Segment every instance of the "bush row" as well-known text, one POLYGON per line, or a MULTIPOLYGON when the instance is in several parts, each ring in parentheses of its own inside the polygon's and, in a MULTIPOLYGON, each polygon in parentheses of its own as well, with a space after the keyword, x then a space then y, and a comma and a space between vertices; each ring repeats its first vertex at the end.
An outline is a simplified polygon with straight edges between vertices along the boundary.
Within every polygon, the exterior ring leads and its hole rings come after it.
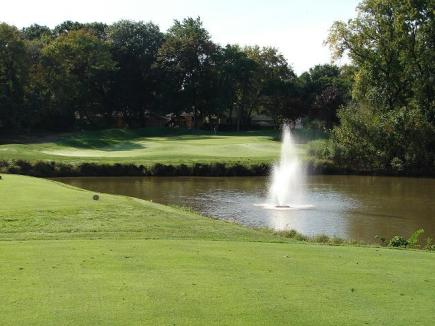
MULTIPOLYGON (((86 176, 217 176, 264 176, 269 174, 271 164, 265 163, 252 164, 246 163, 208 163, 180 164, 164 164, 158 163, 150 166, 127 163, 117 163, 113 164, 97 163, 89 163, 73 164, 50 161, 0 160, 0 172, 6 173, 27 175, 41 177, 63 177, 86 176)), ((305 163, 307 174, 337 174, 372 175, 397 175, 420 176, 435 176, 435 171, 410 171, 399 173, 389 170, 359 170, 341 166, 329 160, 323 159, 311 159, 305 163)))
POLYGON ((0 161, 0 171, 4 173, 18 174, 42 177, 58 177, 81 176, 258 176, 267 175, 269 171, 269 165, 264 163, 250 165, 238 163, 231 164, 219 163, 204 164, 198 163, 190 165, 182 164, 178 165, 164 164, 157 163, 157 164, 150 166, 131 164, 118 164, 82 163, 77 165, 48 161, 42 161, 32 162, 20 160, 14 161, 0 161))
MULTIPOLYGON (((397 248, 407 248, 420 249, 432 251, 435 251, 435 245, 432 238, 428 237, 424 240, 420 239, 425 230, 419 229, 412 234, 409 239, 405 239, 404 237, 395 235, 392 239, 388 241, 384 238, 377 236, 375 238, 381 246, 385 246, 397 248)), ((350 244, 351 245, 365 245, 365 243, 361 241, 351 240, 346 240, 335 236, 331 237, 327 235, 323 234, 312 236, 308 236, 300 233, 293 229, 288 230, 276 231, 273 234, 283 237, 301 241, 334 245, 350 244)))
MULTIPOLYGON (((38 161, 12 160, 13 161, 0 160, 0 172, 6 173, 27 175, 41 177, 63 177, 86 176, 217 176, 264 176, 269 174, 271 164, 265 163, 252 164, 242 163, 210 163, 178 164, 175 165, 158 163, 150 166, 127 163, 117 163, 113 164, 97 163, 89 163, 73 164, 50 161, 38 161)), ((380 175, 432 176, 435 176, 435 171, 418 170, 399 173, 387 169, 377 170, 359 170, 341 166, 327 159, 315 159, 313 158, 306 162, 306 168, 307 174, 327 174, 380 175)))

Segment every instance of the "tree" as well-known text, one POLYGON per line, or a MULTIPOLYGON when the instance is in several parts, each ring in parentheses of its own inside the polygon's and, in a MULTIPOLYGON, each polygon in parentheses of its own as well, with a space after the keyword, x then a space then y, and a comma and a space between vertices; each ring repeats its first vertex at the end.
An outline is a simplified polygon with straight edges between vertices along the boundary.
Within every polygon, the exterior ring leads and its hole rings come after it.
POLYGON ((256 75, 258 71, 258 65, 254 60, 250 59, 245 51, 237 45, 227 45, 222 51, 218 65, 218 70, 220 90, 221 104, 227 111, 227 123, 232 127, 234 115, 236 119, 236 129, 238 130, 249 123, 249 119, 248 112, 254 92, 257 92, 257 86, 255 82, 256 75))
POLYGON ((119 68, 113 75, 113 85, 111 94, 111 98, 114 108, 123 113, 125 118, 130 125, 135 121, 141 121, 141 126, 144 122, 144 115, 146 110, 151 110, 156 107, 158 85, 160 81, 158 72, 154 65, 158 51, 163 41, 163 35, 157 26, 151 23, 136 22, 128 21, 121 21, 110 26, 109 35, 111 50, 114 59, 118 64, 119 68))
POLYGON ((11 129, 20 127, 24 118, 23 109, 25 84, 26 86, 28 71, 28 59, 25 44, 20 33, 16 27, 10 26, 2 22, 0 25, 0 129, 11 129))
POLYGON ((49 37, 53 34, 49 27, 36 24, 33 24, 28 27, 23 28, 22 31, 23 37, 28 40, 39 40, 44 37, 49 37))
POLYGON ((93 23, 89 23, 83 24, 82 30, 83 29, 84 29, 95 36, 99 39, 105 41, 107 41, 108 37, 108 31, 109 27, 107 24, 98 22, 91 22, 93 23))
POLYGON ((77 30, 63 34, 43 48, 41 62, 43 66, 44 84, 49 102, 46 108, 48 114, 53 119, 51 127, 60 128, 71 128, 77 119, 86 124, 92 124, 95 116, 104 110, 104 101, 109 89, 108 76, 116 68, 115 63, 112 59, 109 46, 95 36, 84 30, 77 30))
POLYGON ((76 31, 82 29, 84 26, 85 25, 81 23, 68 20, 54 27, 53 31, 52 31, 55 36, 59 36, 63 34, 66 34, 72 31, 76 31))
POLYGON ((176 99, 175 108, 179 110, 186 110, 193 113, 194 119, 194 125, 197 129, 200 115, 204 115, 204 110, 206 110, 207 104, 203 97, 205 90, 202 86, 206 86, 207 79, 214 64, 214 60, 217 49, 216 45, 211 41, 210 36, 204 27, 200 18, 187 18, 181 22, 176 20, 165 36, 165 40, 160 49, 158 55, 158 65, 166 75, 165 79, 169 82, 171 87, 166 89, 170 94, 171 99, 176 99))
POLYGON ((300 76, 301 85, 304 95, 304 104, 308 111, 307 113, 311 119, 316 119, 325 123, 325 127, 329 129, 338 122, 337 115, 337 110, 350 101, 351 97, 352 73, 352 68, 348 66, 340 68, 334 65, 327 64, 323 65, 317 65, 304 74, 300 76))
POLYGON ((434 49, 435 33, 433 0, 364 0, 358 7, 358 16, 347 23, 339 22, 334 23, 328 41, 336 57, 348 53, 355 68, 353 93, 355 104, 339 112, 340 126, 333 129, 334 158, 336 161, 365 169, 389 169, 399 172, 411 171, 420 173, 433 170, 435 162, 435 103, 434 99, 435 53, 434 49))
POLYGON ((258 48, 258 46, 250 49, 249 53, 259 66, 258 78, 259 82, 258 105, 267 113, 273 117, 276 126, 281 125, 283 121, 294 121, 301 116, 302 104, 298 88, 297 79, 295 74, 287 62, 283 55, 279 53, 277 49, 269 47, 258 48))
POLYGON ((370 104, 382 109, 391 110, 403 106, 417 106, 423 110, 430 121, 435 122, 434 80, 435 70, 435 30, 433 4, 433 0, 420 0, 416 1, 398 0, 364 0, 358 7, 358 16, 347 23, 335 22, 328 38, 328 42, 335 56, 339 57, 347 53, 357 68, 354 90, 355 97, 360 100, 368 100, 370 104))

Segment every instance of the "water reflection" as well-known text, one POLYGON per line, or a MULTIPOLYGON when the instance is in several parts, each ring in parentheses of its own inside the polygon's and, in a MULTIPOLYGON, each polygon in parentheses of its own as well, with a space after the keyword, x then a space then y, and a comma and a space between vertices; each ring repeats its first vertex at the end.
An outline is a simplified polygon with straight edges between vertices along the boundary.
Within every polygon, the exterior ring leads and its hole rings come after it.
POLYGON ((101 192, 127 195, 154 201, 165 204, 188 206, 204 214, 228 220, 234 220, 249 226, 265 226, 277 229, 295 229, 305 234, 312 235, 322 233, 346 238, 373 242, 375 234, 388 238, 396 234, 408 236, 417 229, 423 227, 427 236, 435 237, 435 179, 347 176, 312 176, 307 179, 305 203, 316 206, 307 210, 266 210, 253 204, 265 202, 267 179, 258 177, 216 178, 183 177, 167 178, 163 177, 153 178, 146 177, 98 178, 63 178, 58 180, 75 186, 101 192))

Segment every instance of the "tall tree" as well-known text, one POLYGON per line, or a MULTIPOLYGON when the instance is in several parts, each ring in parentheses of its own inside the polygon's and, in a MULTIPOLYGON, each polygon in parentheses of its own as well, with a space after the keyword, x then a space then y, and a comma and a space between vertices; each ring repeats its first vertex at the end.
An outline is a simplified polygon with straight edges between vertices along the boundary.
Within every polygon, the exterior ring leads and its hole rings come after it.
POLYGON ((337 110, 350 101, 352 80, 352 68, 348 66, 341 68, 334 65, 326 64, 324 65, 317 65, 301 76, 300 79, 304 95, 304 103, 308 111, 307 112, 311 119, 316 119, 324 122, 327 129, 330 129, 337 121, 337 110))
POLYGON ((300 117, 302 113, 302 103, 299 94, 297 79, 295 74, 284 57, 276 48, 266 47, 260 49, 257 47, 255 53, 257 54, 254 57, 260 68, 257 79, 260 81, 259 96, 259 103, 262 109, 273 118, 277 126, 281 124, 283 120, 289 120, 293 121, 300 117))
POLYGON ((115 71, 115 63, 112 59, 109 46, 95 36, 84 30, 78 30, 69 32, 58 37, 42 50, 42 59, 44 79, 50 103, 48 110, 50 110, 50 116, 55 118, 55 127, 59 128, 72 127, 77 118, 84 124, 92 123, 96 113, 103 113, 104 105, 104 99, 107 95, 109 87, 108 82, 110 72, 115 71))
POLYGON ((357 104, 339 112, 340 126, 333 129, 332 138, 335 145, 335 159, 343 164, 350 164, 367 169, 391 169, 397 171, 432 171, 435 165, 435 102, 434 95, 435 85, 434 81, 435 71, 435 25, 433 0, 364 0, 358 7, 357 17, 345 23, 337 22, 333 25, 328 41, 336 56, 348 53, 356 70, 353 94, 357 104))
POLYGON ((66 34, 72 31, 76 31, 82 29, 84 26, 85 25, 81 23, 68 20, 54 27, 53 31, 52 31, 55 36, 59 36, 63 34, 66 34))
POLYGON ((337 58, 347 52, 358 70, 355 81, 354 94, 359 100, 368 99, 371 104, 390 110, 401 106, 418 105, 432 122, 435 122, 434 80, 435 72, 435 30, 433 0, 420 0, 416 1, 400 0, 364 0, 358 7, 358 16, 347 23, 337 21, 332 27, 328 41, 337 58))
POLYGON ((36 24, 33 24, 29 26, 22 29, 22 33, 24 38, 28 40, 38 40, 44 37, 48 37, 52 35, 52 32, 49 27, 36 24))
POLYGON ((258 84, 255 79, 258 75, 259 66, 253 59, 249 58, 246 52, 239 45, 228 45, 222 50, 221 59, 219 63, 219 72, 220 88, 222 99, 222 104, 226 107, 228 119, 227 123, 232 126, 235 118, 235 124, 237 130, 247 125, 249 118, 247 114, 254 98, 254 94, 258 94, 258 84))
POLYGON ((187 18, 180 22, 176 20, 173 26, 169 28, 164 41, 158 55, 158 65, 166 74, 167 81, 171 81, 171 96, 176 99, 179 104, 178 109, 183 109, 193 113, 194 119, 194 125, 196 129, 201 115, 203 116, 206 105, 202 97, 205 91, 202 87, 206 85, 207 79, 214 64, 213 61, 217 49, 216 45, 212 42, 209 34, 204 27, 200 18, 187 18))
POLYGON ((136 22, 128 21, 121 21, 110 26, 109 32, 109 36, 113 57, 118 64, 119 68, 113 75, 113 85, 111 95, 113 105, 115 109, 123 113, 126 120, 130 125, 135 121, 139 121, 144 122, 144 115, 146 110, 151 110, 156 107, 156 98, 158 89, 159 77, 158 71, 154 66, 158 51, 163 41, 163 35, 157 26, 151 23, 136 22))
POLYGON ((20 127, 21 123, 24 118, 23 109, 24 93, 25 85, 27 81, 28 65, 28 59, 25 44, 20 33, 16 27, 10 26, 2 22, 0 25, 0 129, 10 129, 20 127))

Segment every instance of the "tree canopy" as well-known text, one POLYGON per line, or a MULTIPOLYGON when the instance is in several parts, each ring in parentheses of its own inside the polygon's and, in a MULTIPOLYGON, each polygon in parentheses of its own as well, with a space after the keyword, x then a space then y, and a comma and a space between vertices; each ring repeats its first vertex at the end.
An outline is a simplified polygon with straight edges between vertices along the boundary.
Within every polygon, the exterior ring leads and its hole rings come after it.
POLYGON ((123 126, 144 126, 147 115, 159 116, 169 114, 192 114, 194 128, 207 127, 211 121, 218 121, 223 128, 240 130, 251 127, 252 117, 256 114, 265 114, 271 117, 277 126, 284 120, 293 120, 308 116, 322 120, 328 128, 336 121, 335 111, 342 101, 341 68, 328 65, 322 69, 335 71, 329 82, 323 81, 321 86, 311 87, 295 74, 283 55, 274 47, 249 46, 245 48, 233 43, 223 46, 214 43, 200 18, 187 18, 181 21, 176 21, 164 34, 156 24, 123 20, 109 25, 97 22, 85 23, 66 21, 52 29, 36 24, 21 29, 5 24, 0 24, 0 131, 32 129, 68 130, 76 128, 98 128, 119 125, 119 118, 123 121, 123 126), (314 106, 322 113, 314 114, 314 106), (305 98, 320 99, 309 102, 305 98))
POLYGON ((430 170, 435 168, 435 102, 434 98, 435 78, 435 26, 433 0, 408 1, 404 0, 365 0, 358 6, 357 17, 346 22, 337 22, 332 26, 328 41, 336 57, 340 57, 347 53, 353 63, 353 104, 339 113, 340 123, 333 131, 333 158, 345 165, 367 169, 388 169, 398 171, 430 170))

